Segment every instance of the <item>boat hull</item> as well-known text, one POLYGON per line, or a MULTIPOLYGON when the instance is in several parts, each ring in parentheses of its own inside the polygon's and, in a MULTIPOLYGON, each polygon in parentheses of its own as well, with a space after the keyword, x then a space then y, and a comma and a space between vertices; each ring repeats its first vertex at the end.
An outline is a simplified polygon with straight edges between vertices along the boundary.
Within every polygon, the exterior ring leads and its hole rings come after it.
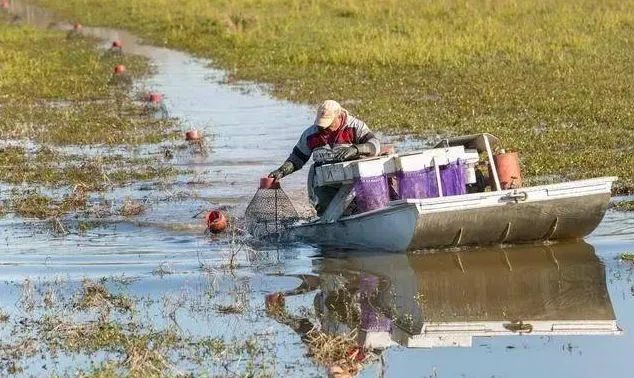
POLYGON ((343 218, 331 223, 314 222, 297 226, 290 230, 292 236, 313 244, 331 247, 376 249, 398 251, 467 246, 473 245, 509 244, 539 241, 582 238, 592 232, 602 220, 609 202, 611 185, 615 178, 603 178, 512 190, 429 199, 393 201, 388 207, 370 212, 343 218))

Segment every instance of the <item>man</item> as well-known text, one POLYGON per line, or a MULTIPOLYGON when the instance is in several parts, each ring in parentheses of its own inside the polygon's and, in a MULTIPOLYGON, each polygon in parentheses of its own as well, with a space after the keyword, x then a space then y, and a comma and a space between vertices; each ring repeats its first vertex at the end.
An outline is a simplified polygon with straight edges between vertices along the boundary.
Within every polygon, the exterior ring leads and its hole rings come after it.
MULTIPOLYGON (((314 124, 304 131, 298 142, 285 162, 268 176, 278 180, 302 168, 316 149, 328 149, 327 159, 314 159, 316 164, 328 162, 342 162, 370 156, 378 156, 380 149, 380 143, 364 122, 352 116, 337 102, 329 99, 319 106, 314 124)), ((313 165, 310 170, 308 178, 308 191, 311 202, 316 209, 318 215, 322 215, 339 188, 338 186, 329 186, 315 187, 313 183, 315 171, 313 165)))

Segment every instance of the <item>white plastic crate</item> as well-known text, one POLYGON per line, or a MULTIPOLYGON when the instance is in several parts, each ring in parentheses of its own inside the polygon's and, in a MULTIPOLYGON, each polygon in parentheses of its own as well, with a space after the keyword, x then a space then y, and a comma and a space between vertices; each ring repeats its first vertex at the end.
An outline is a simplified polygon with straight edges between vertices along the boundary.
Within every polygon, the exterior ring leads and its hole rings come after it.
POLYGON ((326 164, 316 168, 315 180, 318 186, 332 184, 351 183, 355 178, 364 177, 373 177, 385 174, 395 174, 399 171, 407 171, 405 172, 417 171, 432 166, 435 164, 441 166, 460 160, 466 163, 474 163, 478 161, 479 157, 477 151, 473 150, 465 150, 463 146, 455 146, 457 147, 438 148, 395 155, 384 156, 339 163, 326 164))
POLYGON ((473 150, 465 150, 463 146, 454 146, 456 147, 439 148, 400 154, 396 160, 396 165, 398 170, 406 172, 418 171, 436 165, 446 165, 461 160, 462 162, 469 163, 477 162, 479 158, 477 151, 473 150))
POLYGON ((396 172, 396 167, 394 159, 394 155, 390 155, 347 162, 327 164, 315 168, 315 179, 318 186, 333 184, 348 183, 359 177, 373 177, 396 172))

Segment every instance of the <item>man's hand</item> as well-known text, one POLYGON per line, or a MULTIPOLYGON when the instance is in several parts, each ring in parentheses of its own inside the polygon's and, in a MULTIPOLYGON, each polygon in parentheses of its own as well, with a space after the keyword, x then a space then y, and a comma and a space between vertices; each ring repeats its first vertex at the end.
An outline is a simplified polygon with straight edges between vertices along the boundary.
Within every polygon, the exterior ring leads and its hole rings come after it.
POLYGON ((354 145, 346 147, 339 147, 334 150, 334 154, 333 159, 334 161, 341 162, 356 159, 359 155, 359 149, 354 145))
POLYGON ((277 181, 284 177, 284 175, 282 171, 278 168, 270 173, 268 176, 269 178, 273 178, 277 181))
POLYGON ((289 161, 286 161, 277 169, 271 172, 268 177, 273 178, 277 181, 286 176, 294 172, 295 170, 293 163, 289 161))

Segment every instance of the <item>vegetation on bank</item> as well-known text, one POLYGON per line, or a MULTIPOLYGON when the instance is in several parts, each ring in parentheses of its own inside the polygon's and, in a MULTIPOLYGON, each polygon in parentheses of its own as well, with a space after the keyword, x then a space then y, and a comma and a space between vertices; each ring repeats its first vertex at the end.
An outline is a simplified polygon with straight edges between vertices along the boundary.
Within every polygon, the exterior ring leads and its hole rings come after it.
POLYGON ((625 200, 614 203, 611 207, 614 209, 618 211, 634 211, 634 200, 625 200))
POLYGON ((144 105, 132 99, 130 84, 113 85, 113 68, 117 63, 128 66, 127 74, 132 80, 150 72, 149 62, 143 58, 131 55, 111 54, 97 48, 94 40, 76 34, 71 38, 63 31, 37 29, 9 21, 9 16, 0 14, 0 89, 0 136, 3 143, 0 147, 0 182, 12 185, 25 185, 28 191, 13 191, 5 208, 25 217, 45 218, 58 216, 76 211, 85 206, 86 198, 82 195, 82 206, 68 206, 67 198, 53 198, 39 194, 37 188, 65 187, 69 189, 69 199, 79 190, 83 194, 143 180, 158 179, 174 175, 176 170, 162 163, 164 158, 158 156, 139 157, 125 152, 110 153, 106 146, 126 146, 160 142, 172 136, 176 124, 175 120, 161 120, 144 115, 144 105), (66 148, 66 146, 90 146, 99 145, 106 152, 96 155, 66 148))
POLYGON ((388 0, 369 2, 353 0, 342 2, 288 0, 284 1, 258 0, 219 1, 119 0, 33 0, 84 23, 121 27, 133 30, 154 43, 163 44, 211 58, 236 78, 273 83, 275 95, 312 104, 327 98, 337 98, 376 129, 396 133, 411 133, 426 137, 486 131, 499 135, 508 147, 522 151, 525 176, 560 175, 569 179, 603 175, 619 175, 620 192, 634 189, 634 146, 634 75, 634 3, 611 0, 599 2, 589 0, 525 1, 521 2, 500 0, 476 2, 439 0, 425 2, 388 0))

